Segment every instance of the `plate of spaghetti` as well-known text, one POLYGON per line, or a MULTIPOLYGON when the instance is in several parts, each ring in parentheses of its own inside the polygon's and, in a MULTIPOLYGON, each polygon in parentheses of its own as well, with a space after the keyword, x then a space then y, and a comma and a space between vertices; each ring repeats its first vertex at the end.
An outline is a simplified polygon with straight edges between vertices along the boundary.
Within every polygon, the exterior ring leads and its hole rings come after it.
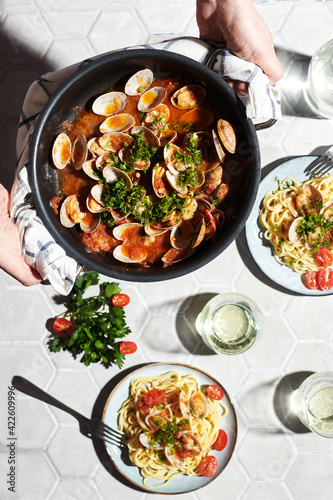
POLYGON ((217 477, 227 465, 231 457, 236 443, 237 423, 234 408, 226 391, 221 384, 204 372, 188 365, 155 363, 148 365, 133 372, 123 379, 112 391, 106 403, 103 414, 103 420, 107 425, 125 432, 126 454, 119 447, 105 442, 105 446, 112 462, 118 471, 131 482, 146 491, 166 494, 185 493, 203 487, 217 477))
POLYGON ((248 245, 253 258, 264 273, 274 282, 291 291, 305 295, 324 295, 333 293, 333 254, 332 250, 333 234, 333 174, 328 174, 315 176, 310 178, 306 173, 307 167, 318 157, 314 156, 305 156, 291 159, 283 163, 271 171, 261 182, 254 208, 249 218, 245 228, 248 245))

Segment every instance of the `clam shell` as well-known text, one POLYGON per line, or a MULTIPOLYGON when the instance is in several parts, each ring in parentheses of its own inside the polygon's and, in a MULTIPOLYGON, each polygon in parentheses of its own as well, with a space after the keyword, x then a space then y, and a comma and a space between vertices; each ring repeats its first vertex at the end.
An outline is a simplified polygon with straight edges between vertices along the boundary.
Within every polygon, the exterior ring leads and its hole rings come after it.
POLYGON ((207 400, 203 393, 197 391, 192 394, 190 400, 191 413, 193 416, 198 418, 203 417, 207 414, 208 409, 208 405, 207 400))
POLYGON ((95 159, 85 161, 82 165, 82 169, 85 173, 89 177, 95 180, 98 180, 99 178, 98 174, 96 172, 97 168, 95 159))
POLYGON ((174 452, 173 448, 167 446, 166 448, 165 446, 165 453, 166 457, 170 463, 178 468, 182 466, 184 464, 184 460, 181 460, 177 458, 174 452))
POLYGON ((137 223, 126 223, 115 227, 113 230, 113 236, 117 239, 121 241, 124 240, 125 234, 128 228, 137 228, 138 231, 141 231, 143 226, 141 224, 137 223))
POLYGON ((158 450, 164 449, 162 445, 156 441, 155 437, 154 432, 150 431, 149 432, 145 432, 140 434, 139 436, 139 440, 142 445, 147 448, 152 448, 158 450))
POLYGON ((75 226, 75 224, 80 222, 84 214, 81 210, 77 195, 71 195, 66 197, 61 206, 60 213, 60 220, 63 226, 69 228, 75 226))
POLYGON ((286 198, 286 204, 289 210, 293 217, 297 217, 298 216, 298 212, 295 205, 296 201, 296 197, 294 196, 286 198))
POLYGON ((168 170, 167 172, 166 170, 166 177, 171 187, 181 195, 186 195, 188 192, 188 187, 186 186, 180 186, 178 183, 178 181, 179 173, 175 174, 172 172, 168 170))
POLYGON ((179 405, 182 416, 186 419, 188 419, 190 415, 190 404, 188 396, 182 390, 179 395, 179 405))
POLYGON ((97 137, 93 137, 95 138, 90 139, 87 144, 88 149, 93 156, 96 157, 104 155, 106 151, 100 144, 99 142, 99 138, 97 137))
POLYGON ((133 135, 143 133, 143 136, 145 140, 146 140, 150 147, 158 147, 160 146, 160 142, 158 137, 157 136, 153 131, 148 128, 144 126, 136 126, 131 129, 131 134, 133 135))
POLYGON ((194 251, 195 250, 189 247, 187 247, 183 249, 178 249, 172 248, 165 253, 161 260, 162 260, 165 265, 170 265, 178 262, 187 258, 193 254, 194 251))
POLYGON ((214 130, 212 130, 212 134, 215 148, 219 159, 221 163, 223 162, 226 155, 225 151, 224 151, 221 143, 219 139, 219 138, 214 130))
POLYGON ((87 143, 86 137, 82 134, 80 134, 75 140, 72 149, 72 161, 76 170, 77 170, 81 169, 84 162, 86 161, 88 152, 87 143))
POLYGON ((164 197, 171 192, 171 191, 166 175, 166 171, 167 173, 165 166, 158 164, 156 164, 153 169, 152 172, 152 185, 155 193, 159 198, 163 198, 164 197))
POLYGON ((193 238, 191 244, 191 248, 195 248, 201 244, 201 243, 204 239, 206 231, 206 225, 205 221, 203 217, 199 218, 199 222, 196 226, 194 232, 193 238))
POLYGON ((110 92, 104 94, 100 96, 93 102, 92 107, 92 111, 96 114, 104 116, 110 116, 120 111, 124 108, 127 103, 127 97, 124 93, 120 92, 110 92))
POLYGON ((170 420, 164 416, 159 414, 150 414, 146 416, 145 421, 145 422, 149 428, 154 429, 158 429, 165 426, 170 420))
POLYGON ((291 243, 296 243, 300 238, 301 237, 297 234, 296 229, 299 224, 303 218, 304 217, 297 217, 291 224, 288 231, 288 238, 291 243))
POLYGON ((100 223, 100 215, 96 217, 90 211, 85 213, 84 214, 80 222, 80 227, 83 232, 88 233, 94 232, 96 230, 100 223))
POLYGON ((165 127, 170 117, 170 111, 167 105, 163 104, 160 104, 152 110, 146 113, 143 121, 143 125, 147 127, 156 132, 162 131, 165 127))
POLYGON ((62 169, 67 166, 71 159, 71 142, 68 136, 64 133, 60 133, 56 138, 52 148, 52 159, 54 164, 58 169, 62 169))
POLYGON ((170 240, 172 247, 178 249, 182 249, 188 247, 191 243, 193 236, 194 230, 191 221, 187 220, 183 220, 171 230, 170 240))
POLYGON ((177 133, 176 131, 167 129, 167 130, 162 132, 159 137, 160 143, 161 146, 163 147, 172 142, 176 139, 177 135, 177 133))
MULTIPOLYGON (((147 256, 147 252, 138 252, 137 248, 123 244, 121 244, 116 247, 113 252, 113 256, 115 259, 125 263, 140 263, 144 261, 147 256), (133 249, 134 251, 134 256, 133 253, 133 249)), ((124 225, 126 224, 121 224, 124 225)))
POLYGON ((164 158, 167 168, 173 173, 177 175, 179 172, 183 172, 187 169, 187 165, 186 164, 181 162, 181 160, 176 157, 176 153, 183 153, 182 149, 176 145, 172 143, 168 143, 164 148, 163 155, 164 153, 164 158))
POLYGON ((99 184, 97 184, 93 186, 90 192, 91 195, 96 202, 102 206, 104 206, 104 205, 102 201, 103 186, 99 184))
POLYGON ((91 213, 99 213, 103 212, 105 208, 104 205, 100 203, 93 197, 91 193, 87 196, 86 205, 88 209, 91 213))
POLYGON ((162 87, 156 86, 142 94, 138 103, 137 107, 138 111, 143 112, 148 112, 152 110, 162 103, 167 94, 166 89, 162 87))
POLYGON ((133 116, 127 113, 120 114, 108 117, 100 126, 100 132, 104 133, 109 132, 125 132, 133 127, 135 120, 133 116))
POLYGON ((159 228, 157 227, 152 224, 148 224, 144 226, 145 233, 149 236, 151 236, 155 237, 159 235, 164 233, 170 229, 168 228, 161 227, 159 228))
POLYGON ((222 144, 227 151, 233 154, 235 153, 236 149, 236 135, 233 127, 228 121, 223 119, 219 119, 217 123, 217 128, 218 134, 222 143, 222 144))
POLYGON ((122 132, 111 132, 105 133, 99 138, 99 143, 101 147, 107 151, 111 151, 115 153, 119 152, 124 147, 132 142, 132 138, 129 134, 122 132))
POLYGON ((149 69, 142 69, 130 77, 125 86, 125 93, 130 96, 140 95, 147 90, 153 81, 154 77, 153 72, 149 69))
POLYGON ((171 97, 171 103, 176 107, 180 109, 191 109, 197 106, 199 106, 206 96, 206 90, 202 86, 198 85, 189 85, 181 88, 176 91, 171 97))
POLYGON ((126 187, 129 189, 133 188, 132 187, 132 182, 130 178, 126 173, 119 169, 111 165, 107 165, 103 170, 103 175, 106 180, 111 183, 116 181, 118 179, 124 179, 126 187))

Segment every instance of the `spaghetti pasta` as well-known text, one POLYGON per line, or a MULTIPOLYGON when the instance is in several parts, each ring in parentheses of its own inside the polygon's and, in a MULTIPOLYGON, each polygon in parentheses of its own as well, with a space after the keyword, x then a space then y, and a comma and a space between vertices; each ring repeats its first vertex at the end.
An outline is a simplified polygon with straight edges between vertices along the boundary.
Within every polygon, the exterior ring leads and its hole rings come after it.
POLYGON ((226 415, 227 410, 221 402, 205 396, 200 390, 198 379, 193 374, 181 375, 176 371, 170 371, 162 375, 141 377, 132 380, 128 399, 123 403, 119 411, 118 422, 118 428, 126 433, 129 457, 132 464, 139 467, 145 486, 149 478, 154 481, 148 487, 153 488, 167 483, 173 478, 181 474, 194 475, 200 475, 199 467, 202 459, 208 455, 218 437, 222 416, 226 415))
POLYGON ((269 190, 264 197, 258 220, 264 229, 264 238, 269 241, 273 248, 274 256, 278 263, 289 266, 296 273, 301 274, 311 271, 317 272, 322 267, 315 256, 321 245, 331 247, 332 240, 333 218, 333 210, 329 207, 333 201, 333 175, 329 174, 314 178, 298 184, 292 177, 279 182, 278 188, 269 190), (293 229, 292 224, 296 227, 296 236, 295 241, 291 241, 289 230, 293 229), (309 190, 309 186, 313 187, 310 195, 304 196, 305 191, 309 190), (297 199, 303 199, 303 205, 297 203, 297 199))

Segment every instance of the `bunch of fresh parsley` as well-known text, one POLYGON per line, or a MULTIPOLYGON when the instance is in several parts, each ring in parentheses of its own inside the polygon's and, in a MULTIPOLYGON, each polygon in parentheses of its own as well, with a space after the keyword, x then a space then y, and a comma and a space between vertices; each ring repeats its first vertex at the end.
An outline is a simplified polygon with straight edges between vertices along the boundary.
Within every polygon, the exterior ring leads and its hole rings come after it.
POLYGON ((68 311, 63 315, 70 318, 74 326, 74 332, 70 338, 63 337, 54 339, 49 347, 52 352, 69 351, 76 355, 83 353, 81 360, 86 366, 100 361, 107 366, 114 363, 121 369, 125 356, 119 352, 120 339, 132 332, 127 325, 123 308, 113 306, 111 302, 112 296, 121 291, 118 283, 108 282, 100 284, 100 292, 97 296, 83 297, 90 286, 99 284, 98 272, 87 272, 77 278, 66 305, 68 311))

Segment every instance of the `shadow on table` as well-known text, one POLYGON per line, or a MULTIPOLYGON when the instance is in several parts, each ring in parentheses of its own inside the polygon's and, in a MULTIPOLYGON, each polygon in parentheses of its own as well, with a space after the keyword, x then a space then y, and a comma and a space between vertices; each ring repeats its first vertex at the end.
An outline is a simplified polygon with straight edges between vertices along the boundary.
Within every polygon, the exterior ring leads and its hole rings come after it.
MULTIPOLYGON (((95 402, 92 412, 92 418, 103 419, 103 411, 111 392, 124 378, 134 371, 147 365, 147 363, 143 363, 121 371, 110 380, 101 390, 95 402)), ((92 438, 95 451, 101 463, 108 472, 116 479, 126 486, 138 491, 143 492, 144 490, 127 480, 116 468, 113 464, 102 440, 96 438, 92 438)), ((125 463, 130 465, 130 463, 127 450, 124 450, 122 457, 125 463)))
POLYGON ((0 149, 2 152, 0 163, 0 183, 10 190, 14 179, 16 164, 16 138, 20 117, 22 105, 29 86, 41 75, 54 69, 50 63, 40 55, 35 53, 27 47, 24 41, 24 33, 8 33, 3 25, 0 28, 0 49, 1 53, 0 74, 0 107, 1 111, 0 124, 0 149))
POLYGON ((295 411, 295 406, 294 402, 295 392, 306 378, 310 376, 314 372, 301 371, 303 372, 295 372, 287 375, 281 379, 276 389, 273 402, 276 415, 284 427, 295 433, 299 434, 311 432, 308 428, 305 427, 299 419, 295 411))

